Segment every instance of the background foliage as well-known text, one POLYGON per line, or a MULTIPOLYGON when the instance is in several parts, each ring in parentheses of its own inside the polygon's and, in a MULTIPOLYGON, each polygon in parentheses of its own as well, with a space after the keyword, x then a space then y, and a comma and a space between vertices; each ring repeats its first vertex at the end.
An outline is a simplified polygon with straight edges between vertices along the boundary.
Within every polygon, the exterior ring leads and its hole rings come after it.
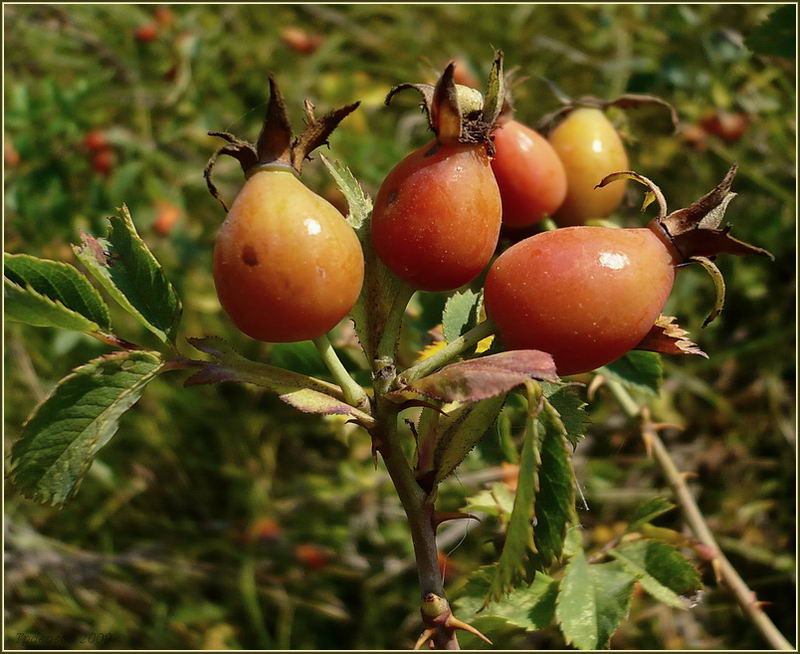
MULTIPOLYGON (((767 6, 468 6, 331 5, 211 6, 5 6, 5 249, 75 263, 70 247, 84 230, 102 234, 103 218, 124 201, 185 303, 180 336, 224 335, 247 356, 322 376, 326 373, 311 344, 269 347, 236 334, 219 309, 210 274, 210 249, 223 212, 206 192, 200 171, 216 144, 205 132, 224 128, 254 139, 266 102, 266 71, 275 71, 298 121, 305 96, 323 110, 361 98, 362 106, 333 137, 332 148, 373 195, 387 171, 412 147, 428 139, 419 111, 381 106, 386 90, 400 81, 421 81, 454 56, 482 80, 495 45, 530 78, 516 89, 517 118, 532 124, 557 103, 538 75, 554 80, 567 94, 612 97, 624 91, 659 94, 674 103, 688 125, 719 109, 749 114, 749 129, 734 143, 710 135, 700 144, 673 136, 657 109, 613 115, 629 138, 632 166, 661 185, 671 207, 683 206, 716 184, 732 160, 741 166, 729 215, 740 237, 771 249, 777 262, 722 259, 729 286, 728 305, 720 320, 701 333, 700 324, 713 299, 711 283, 699 269, 682 271, 667 309, 694 335, 711 360, 667 359, 659 416, 686 429, 667 433, 668 446, 682 470, 693 472, 700 505, 724 548, 786 635, 794 633, 795 432, 794 419, 795 103, 794 62, 773 51, 779 39, 745 41, 773 9, 767 6), (102 130, 114 159, 108 175, 97 171, 85 135, 102 130), (298 52, 287 27, 322 37, 313 53, 298 52), (154 41, 136 39, 137 29, 158 24, 154 41)), ((235 385, 182 389, 178 373, 155 380, 97 460, 73 501, 60 512, 25 500, 10 485, 6 490, 6 646, 21 647, 16 633, 38 633, 40 646, 148 648, 376 648, 411 644, 419 631, 411 546, 398 501, 382 466, 374 467, 366 434, 340 420, 299 414, 258 389, 235 385)), ((589 408, 592 428, 574 456, 588 507, 578 506, 585 546, 591 552, 621 532, 641 501, 669 491, 617 408, 601 389, 589 408)), ((707 593, 691 612, 678 612, 637 594, 629 620, 610 642, 613 648, 761 648, 759 637, 706 568, 707 593)), ((6 453, 31 409, 60 377, 107 348, 79 334, 8 324, 5 335, 5 413, 6 453)), ((447 586, 453 594, 472 570, 496 560, 497 521, 490 518, 479 526, 445 528, 447 586)), ((443 488, 442 508, 457 510, 467 497, 507 476, 490 437, 443 488)), ((444 299, 432 295, 419 301, 403 345, 409 361, 426 343, 444 299)), ((501 645, 514 648, 564 647, 563 637, 552 627, 527 635, 511 631, 501 645)), ((336 191, 321 163, 307 165, 306 183, 336 201, 336 191)), ((121 335, 146 344, 154 336, 112 306, 121 335)), ((234 161, 219 164, 223 197, 232 198, 242 179, 234 161)), ((643 224, 634 207, 640 192, 614 219, 627 226, 643 224)), ((657 518, 658 526, 682 529, 677 510, 657 518)), ((338 345, 347 354, 350 334, 342 328, 338 345)))

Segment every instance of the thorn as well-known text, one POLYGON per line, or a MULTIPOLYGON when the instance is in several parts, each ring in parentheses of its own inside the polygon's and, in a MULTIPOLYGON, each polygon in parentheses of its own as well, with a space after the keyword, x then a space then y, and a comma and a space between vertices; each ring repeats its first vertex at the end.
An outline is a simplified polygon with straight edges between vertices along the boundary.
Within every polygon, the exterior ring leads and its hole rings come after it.
POLYGON ((723 581, 723 577, 721 568, 721 564, 719 558, 714 558, 711 562, 712 568, 714 571, 716 581, 719 585, 723 581))
POLYGON ((436 630, 432 628, 426 628, 422 633, 414 645, 413 650, 420 650, 425 642, 426 641, 432 638, 436 630))
POLYGON ((435 511, 433 517, 433 523, 435 527, 446 521, 462 519, 472 519, 481 522, 480 518, 472 514, 459 512, 449 512, 435 511))
POLYGON ((596 392, 606 383, 606 379, 602 374, 598 374, 594 376, 587 389, 587 400, 592 401, 596 392))
POLYGON ((647 457, 651 460, 653 457, 653 441, 652 436, 649 432, 645 431, 642 434, 642 438, 645 445, 647 457))
POLYGON ((655 430, 659 431, 665 429, 674 429, 679 431, 683 431, 684 427, 673 423, 651 423, 651 427, 655 430))
POLYGON ((688 479, 697 478, 699 477, 698 473, 693 471, 687 471, 685 472, 681 472, 680 474, 684 479, 688 479))
POLYGON ((445 623, 445 627, 453 629, 460 629, 476 636, 485 642, 491 645, 492 641, 483 634, 476 628, 456 618, 452 615, 450 615, 445 623))

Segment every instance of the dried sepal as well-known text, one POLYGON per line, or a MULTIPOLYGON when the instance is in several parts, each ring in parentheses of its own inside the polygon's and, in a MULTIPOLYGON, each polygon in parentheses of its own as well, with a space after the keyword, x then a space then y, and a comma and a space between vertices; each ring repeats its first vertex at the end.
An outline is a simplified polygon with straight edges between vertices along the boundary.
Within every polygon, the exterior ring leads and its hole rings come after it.
POLYGON ((220 197, 218 191, 211 178, 217 159, 220 155, 227 155, 238 159, 246 176, 258 166, 273 164, 284 165, 292 168, 299 174, 304 161, 314 149, 326 144, 329 136, 342 120, 359 106, 358 102, 330 112, 318 120, 314 115, 314 105, 307 100, 303 103, 306 120, 306 128, 298 137, 293 136, 285 102, 275 79, 270 75, 269 80, 270 93, 265 117, 256 145, 239 138, 229 132, 213 131, 207 134, 224 139, 228 143, 216 151, 210 158, 204 170, 204 176, 210 194, 218 200, 227 212, 227 205, 220 197))
POLYGON ((708 359, 708 356, 692 341, 688 337, 688 332, 678 325, 675 317, 661 315, 656 321, 654 325, 641 341, 634 349, 651 351, 666 354, 691 355, 698 355, 708 359))
POLYGON ((491 68, 487 85, 487 89, 483 109, 483 121, 487 124, 494 124, 497 120, 504 107, 506 100, 506 81, 508 77, 503 74, 503 60, 504 56, 502 51, 497 51, 491 68))
MULTIPOLYGON (((311 152, 317 148, 328 144, 327 139, 343 119, 355 110, 361 103, 357 102, 332 111, 319 118, 310 122, 299 136, 292 141, 291 152, 291 164, 299 173, 304 160, 308 159, 311 152)), ((308 111, 305 116, 309 116, 308 111)))
POLYGON ((560 119, 576 109, 583 107, 595 108, 604 111, 611 107, 626 109, 636 108, 649 105, 655 105, 666 108, 669 112, 671 122, 675 133, 677 133, 680 125, 679 119, 676 109, 667 101, 654 95, 627 93, 610 100, 606 100, 590 96, 583 96, 577 99, 573 100, 551 81, 542 77, 559 101, 562 106, 542 117, 537 124, 537 130, 547 131, 553 128, 560 119))
POLYGON ((291 163, 292 136, 292 130, 285 102, 274 77, 270 74, 269 81, 270 95, 264 120, 256 145, 256 151, 259 162, 276 161, 291 163))
POLYGON ((633 171, 619 171, 610 174, 603 178, 595 188, 602 188, 612 182, 622 179, 631 179, 640 183, 648 189, 643 202, 641 210, 643 211, 651 204, 655 201, 660 209, 656 220, 663 219, 667 213, 667 208, 666 201, 662 192, 658 186, 648 178, 640 174, 633 171))
POLYGON ((416 90, 422 97, 421 106, 427 117, 429 126, 436 135, 438 142, 454 142, 478 144, 484 143, 492 150, 490 135, 497 123, 505 98, 505 83, 502 69, 503 53, 497 50, 490 74, 486 98, 476 89, 456 84, 454 79, 455 63, 451 61, 438 79, 436 85, 425 84, 403 83, 392 88, 387 95, 385 103, 389 105, 397 93, 409 89, 416 90))
POLYGON ((454 79, 455 63, 450 62, 438 80, 434 90, 430 109, 431 123, 440 142, 457 141, 461 139, 462 133, 462 114, 458 100, 458 96, 454 79))
POLYGON ((714 283, 715 291, 715 301, 713 309, 705 319, 702 325, 703 328, 712 322, 721 312, 724 307, 726 290, 724 278, 718 267, 708 257, 692 257, 691 261, 698 263, 704 267, 711 277, 714 283))
POLYGON ((659 222, 681 256, 684 264, 697 257, 711 257, 724 253, 739 255, 755 254, 775 259, 768 251, 740 240, 730 235, 730 227, 719 228, 724 218, 728 204, 736 195, 730 191, 737 167, 734 163, 721 182, 712 190, 685 208, 674 211, 659 222))

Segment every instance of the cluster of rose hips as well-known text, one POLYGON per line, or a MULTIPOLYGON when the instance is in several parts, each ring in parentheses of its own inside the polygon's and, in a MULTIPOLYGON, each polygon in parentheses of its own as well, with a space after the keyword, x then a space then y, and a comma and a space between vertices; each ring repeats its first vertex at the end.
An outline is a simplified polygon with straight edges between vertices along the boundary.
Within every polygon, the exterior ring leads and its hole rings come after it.
MULTIPOLYGON (((416 290, 448 292, 473 282, 489 265, 484 284, 484 309, 505 349, 537 349, 551 354, 561 375, 584 372, 613 361, 639 344, 653 327, 672 289, 676 268, 696 256, 711 257, 722 251, 744 254, 746 243, 731 247, 725 230, 710 229, 708 237, 669 231, 668 222, 656 219, 645 228, 629 229, 584 225, 587 220, 607 217, 621 204, 627 175, 611 175, 628 168, 628 158, 619 135, 603 113, 603 103, 585 101, 557 112, 561 120, 547 139, 514 119, 503 87, 502 54, 497 54, 486 99, 476 89, 456 84, 452 62, 435 84, 402 84, 388 93, 387 104, 398 90, 413 89, 421 93, 434 139, 402 160, 382 182, 371 218, 371 246, 389 269, 416 290), (563 227, 525 238, 494 258, 502 225, 513 228, 534 225, 550 215, 563 227)), ((271 97, 264 126, 255 146, 226 133, 215 133, 229 141, 219 152, 238 158, 247 177, 218 234, 214 254, 214 277, 221 304, 235 324, 250 337, 267 342, 299 341, 322 336, 347 315, 360 294, 364 275, 363 245, 337 209, 304 186, 299 179, 301 163, 358 104, 352 105, 317 120, 307 102, 308 129, 299 137, 292 137, 280 92, 271 79, 271 97)), ((673 223, 681 230, 699 232, 699 213, 692 224, 673 223)))

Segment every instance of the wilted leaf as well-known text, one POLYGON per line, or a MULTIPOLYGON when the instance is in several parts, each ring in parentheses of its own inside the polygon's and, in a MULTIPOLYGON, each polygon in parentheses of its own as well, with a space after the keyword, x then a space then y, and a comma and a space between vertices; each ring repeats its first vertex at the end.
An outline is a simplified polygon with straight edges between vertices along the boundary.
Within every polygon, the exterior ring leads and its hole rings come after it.
POLYGON ((471 326, 476 308, 480 299, 480 292, 467 289, 455 293, 448 298, 442 316, 442 325, 445 341, 451 342, 461 336, 471 326))
POLYGON ((630 388, 653 395, 658 394, 663 378, 663 372, 659 354, 652 352, 633 350, 617 360, 599 369, 601 373, 620 382, 630 388))
POLYGON ((127 207, 122 205, 121 216, 109 217, 110 231, 106 239, 98 239, 88 234, 82 234, 82 244, 74 247, 75 253, 84 265, 103 287, 123 308, 134 316, 139 322, 163 341, 174 339, 181 311, 180 301, 173 287, 166 278, 160 265, 137 233, 127 207))
POLYGON ((688 332, 679 326, 675 317, 660 315, 654 325, 641 341, 634 349, 666 354, 677 354, 681 355, 692 354, 708 358, 706 354, 692 341, 687 338, 688 332))
POLYGON ((348 203, 349 213, 346 221, 356 230, 360 229, 372 212, 372 201, 364 192, 362 188, 347 166, 336 160, 328 158, 320 153, 320 158, 328 170, 338 187, 344 195, 348 203))
POLYGON ((664 498, 660 497, 655 497, 646 501, 637 508, 630 520, 627 532, 635 531, 644 524, 648 523, 657 517, 673 509, 675 505, 664 498))
POLYGON ((477 358, 448 365, 436 372, 412 383, 407 387, 427 396, 446 401, 473 402, 505 393, 533 378, 553 381, 557 379, 554 362, 550 354, 534 350, 516 350, 477 358))
POLYGON ((20 439, 14 445, 11 458, 11 478, 23 494, 38 501, 60 506, 73 495, 82 477, 98 452, 111 438, 117 430, 119 417, 138 401, 146 384, 161 370, 162 362, 159 353, 143 351, 125 351, 102 356, 78 368, 61 380, 44 401, 38 405, 24 426, 20 439))
POLYGON ((589 564, 582 551, 578 551, 570 561, 561 580, 556 608, 556 617, 567 642, 581 649, 605 649, 611 637, 628 613, 633 589, 636 578, 618 562, 589 564))
POLYGON ((229 381, 254 384, 264 387, 277 394, 281 400, 299 410, 307 413, 351 415, 367 426, 372 423, 372 417, 347 404, 339 387, 327 382, 273 366, 251 361, 240 355, 221 338, 188 338, 191 344, 199 350, 211 355, 216 361, 204 362, 202 368, 184 382, 184 386, 190 386, 229 381))
POLYGON ((489 429, 496 419, 503 406, 505 399, 504 394, 496 397, 487 399, 468 406, 456 420, 439 438, 434 456, 435 481, 440 481, 451 474, 489 429))
POLYGON ((111 329, 108 309, 99 294, 86 277, 71 265, 22 254, 16 255, 4 254, 4 264, 5 316, 10 320, 42 327, 54 327, 86 332, 111 329))
POLYGON ((680 596, 695 593, 702 585, 696 569, 676 548, 657 540, 637 540, 624 543, 610 550, 609 554, 615 558, 633 574, 634 574, 645 590, 656 599, 670 606, 684 610, 689 608, 688 601, 680 596))

